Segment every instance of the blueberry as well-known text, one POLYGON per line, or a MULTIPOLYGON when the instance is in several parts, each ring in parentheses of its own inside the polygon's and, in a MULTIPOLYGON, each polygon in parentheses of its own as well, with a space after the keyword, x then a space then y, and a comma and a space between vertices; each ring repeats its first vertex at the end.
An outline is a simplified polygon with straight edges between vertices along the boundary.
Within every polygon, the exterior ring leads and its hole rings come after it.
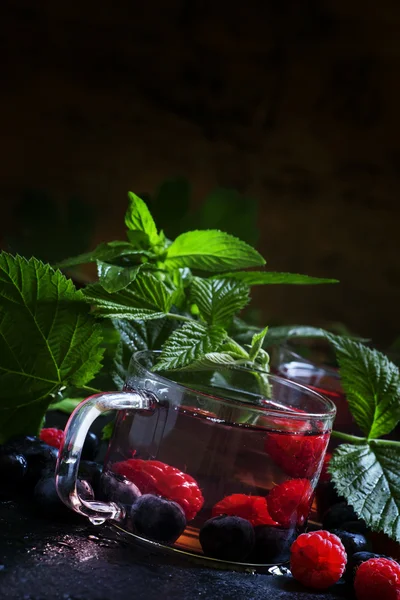
POLYGON ((360 533, 357 533, 339 529, 331 530, 331 532, 339 537, 346 551, 347 556, 348 560, 353 554, 369 550, 371 546, 364 535, 360 533))
MULTIPOLYGON (((71 517, 77 515, 62 502, 57 493, 54 475, 46 475, 37 482, 34 491, 34 500, 38 508, 42 513, 52 517, 71 517)), ((93 490, 89 484, 85 481, 77 481, 77 490, 79 495, 86 500, 90 500, 94 498, 93 490)))
POLYGON ((147 494, 138 498, 131 508, 130 517, 134 533, 152 540, 170 544, 177 540, 184 530, 186 526, 186 519, 182 508, 176 503, 151 494, 147 494))
POLYGON ((255 537, 254 530, 250 522, 240 517, 234 516, 222 516, 212 518, 205 522, 199 533, 199 540, 205 555, 224 560, 240 562, 245 560, 251 553, 254 547, 255 541, 255 537))
POLYGON ((287 562, 290 557, 290 548, 296 537, 296 532, 292 529, 288 529, 263 525, 254 528, 255 536, 255 545, 252 557, 255 563, 262 563, 266 564, 287 562))
POLYGON ((330 531, 333 529, 338 529, 362 533, 367 532, 366 523, 358 518, 353 508, 345 502, 341 502, 332 506, 324 515, 322 521, 322 529, 330 531))
POLYGON ((346 570, 344 574, 344 578, 347 582, 352 584, 355 577, 356 571, 361 564, 372 558, 387 558, 391 560, 389 556, 364 551, 360 551, 362 552, 357 552, 352 555, 348 559, 346 570))
POLYGON ((0 475, 2 482, 1 493, 7 497, 11 497, 14 492, 21 488, 28 471, 28 463, 23 455, 13 452, 9 453, 0 453, 0 475))
POLYGON ((81 460, 79 467, 79 474, 78 476, 79 480, 83 480, 89 483, 93 489, 96 497, 99 497, 100 489, 100 485, 102 473, 102 464, 92 461, 81 460))
POLYGON ((93 461, 95 460, 99 447, 99 440, 95 433, 89 432, 86 438, 83 446, 81 458, 84 460, 93 461))
POLYGON ((132 505, 141 495, 141 493, 135 484, 127 480, 123 477, 110 472, 107 472, 102 474, 100 481, 99 499, 116 502, 128 506, 132 505))

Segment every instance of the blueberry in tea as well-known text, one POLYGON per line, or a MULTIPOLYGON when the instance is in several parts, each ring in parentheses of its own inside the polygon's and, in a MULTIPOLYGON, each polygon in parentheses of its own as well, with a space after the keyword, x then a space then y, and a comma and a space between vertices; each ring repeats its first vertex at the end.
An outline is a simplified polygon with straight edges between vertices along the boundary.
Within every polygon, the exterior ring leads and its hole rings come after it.
POLYGON ((175 542, 183 532, 186 526, 186 520, 185 515, 181 507, 175 502, 151 494, 147 494, 138 498, 131 508, 130 517, 134 533, 158 542, 169 544, 175 542))
POLYGON ((249 521, 240 517, 232 516, 218 516, 207 520, 199 532, 199 540, 205 555, 215 558, 239 562, 246 560, 250 555, 253 550, 255 541, 255 536, 253 527, 249 521))

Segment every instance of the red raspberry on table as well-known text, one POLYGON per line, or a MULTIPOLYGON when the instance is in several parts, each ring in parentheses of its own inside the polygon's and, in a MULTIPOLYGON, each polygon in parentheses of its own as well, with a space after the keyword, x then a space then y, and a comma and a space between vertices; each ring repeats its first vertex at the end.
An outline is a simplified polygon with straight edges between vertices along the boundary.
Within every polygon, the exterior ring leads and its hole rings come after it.
POLYGON ((400 600, 400 567, 398 563, 386 558, 373 558, 359 565, 356 574, 354 584, 357 600, 400 600))
POLYGON ((159 461, 153 460, 145 460, 132 458, 122 462, 113 463, 112 469, 116 473, 124 476, 138 487, 142 494, 153 494, 158 495, 173 501, 180 505, 185 513, 187 520, 193 519, 202 507, 205 500, 197 483, 190 475, 181 471, 174 467, 159 461))
POLYGON ((270 516, 267 505, 266 498, 261 496, 254 496, 243 494, 234 494, 224 498, 216 504, 214 506, 212 510, 212 516, 215 517, 220 515, 237 516, 247 520, 254 526, 267 525, 275 526, 279 525, 270 516))
POLYGON ((54 428, 45 428, 40 431, 39 437, 42 441, 49 445, 58 449, 60 448, 63 442, 64 438, 64 431, 54 428))
POLYGON ((312 477, 315 473, 319 466, 329 440, 328 434, 312 435, 304 435, 300 433, 267 433, 264 446, 265 450, 276 464, 288 475, 295 478, 312 477))
POLYGON ((303 525, 308 515, 312 501, 313 489, 310 483, 307 479, 292 479, 278 485, 271 490, 267 498, 267 504, 270 516, 281 525, 285 527, 296 525, 303 525))
POLYGON ((326 531, 318 531, 310 533, 301 534, 291 546, 291 551, 290 566, 293 577, 305 586, 317 589, 325 589, 337 582, 342 575, 345 569, 347 561, 347 557, 345 549, 340 539, 335 535, 326 531))

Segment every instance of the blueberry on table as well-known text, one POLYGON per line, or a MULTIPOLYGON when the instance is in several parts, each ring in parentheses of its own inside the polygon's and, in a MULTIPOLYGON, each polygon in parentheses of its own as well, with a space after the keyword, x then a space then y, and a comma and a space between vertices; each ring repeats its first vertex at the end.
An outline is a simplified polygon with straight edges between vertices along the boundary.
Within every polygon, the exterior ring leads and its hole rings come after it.
POLYGON ((114 502, 128 506, 132 505, 141 496, 141 492, 136 485, 123 477, 110 472, 106 472, 101 475, 99 489, 99 497, 100 499, 114 502))
POLYGON ((99 440, 97 436, 93 432, 89 432, 86 437, 83 447, 81 457, 83 460, 94 461, 98 452, 99 448, 99 440))
MULTIPOLYGON (((62 502, 57 493, 54 474, 47 474, 39 480, 34 489, 34 500, 38 508, 42 513, 52 517, 72 517, 77 515, 62 502)), ((77 490, 80 497, 86 500, 90 500, 94 498, 93 490, 89 484, 85 481, 77 481, 77 490)))
POLYGON ((366 538, 363 534, 339 529, 335 529, 330 531, 338 537, 339 537, 346 551, 347 556, 348 560, 353 554, 370 550, 370 544, 366 538))
POLYGON ((14 438, 6 443, 2 448, 2 453, 7 453, 14 452, 20 454, 25 457, 28 465, 28 470, 24 481, 26 490, 33 489, 36 484, 46 471, 54 471, 58 453, 57 449, 42 442, 39 438, 32 436, 26 436, 22 437, 14 438))
POLYGON ((365 533, 367 530, 366 523, 358 518, 353 508, 345 502, 341 502, 334 505, 324 514, 322 521, 322 529, 330 531, 333 529, 339 529, 361 533, 365 533))
POLYGON ((0 476, 2 481, 1 492, 1 496, 11 497, 14 492, 21 489, 28 471, 28 463, 23 455, 13 452, 9 453, 0 453, 0 476))
POLYGON ((186 526, 186 520, 185 515, 181 507, 175 502, 150 494, 146 494, 138 498, 131 508, 130 516, 133 532, 139 535, 150 539, 154 541, 170 544, 176 541, 183 532, 186 526))
POLYGON ((93 489, 96 497, 97 497, 100 492, 100 487, 102 472, 102 464, 92 461, 81 460, 79 466, 79 472, 78 476, 79 480, 83 480, 89 483, 93 489))
POLYGON ((296 537, 296 530, 272 526, 258 526, 254 528, 255 536, 255 543, 254 550, 251 556, 252 562, 261 564, 280 563, 289 561, 290 557, 290 548, 296 537))
POLYGON ((249 521, 240 517, 223 515, 212 518, 205 522, 199 533, 199 540, 205 555, 218 559, 238 562, 246 560, 250 555, 253 550, 255 541, 255 536, 253 527, 249 521))

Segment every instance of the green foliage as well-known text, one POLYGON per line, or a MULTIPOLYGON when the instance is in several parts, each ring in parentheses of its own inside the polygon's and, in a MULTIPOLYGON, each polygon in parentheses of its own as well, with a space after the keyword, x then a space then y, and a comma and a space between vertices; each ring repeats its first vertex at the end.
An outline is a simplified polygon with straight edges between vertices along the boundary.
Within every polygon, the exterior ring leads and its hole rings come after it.
POLYGON ((368 438, 375 438, 380 437, 391 432, 400 419, 400 377, 399 368, 395 365, 383 354, 351 339, 328 335, 328 338, 334 346, 340 369, 342 383, 350 409, 358 425, 368 438))
POLYGON ((339 280, 313 277, 307 275, 261 271, 239 271, 237 272, 227 273, 225 276, 242 282, 250 286, 256 285, 275 284, 284 284, 307 285, 325 284, 338 283, 339 280))
POLYGON ((209 324, 218 325, 225 327, 229 326, 234 316, 247 305, 250 299, 249 294, 250 290, 247 286, 240 283, 224 279, 207 280, 195 277, 191 285, 191 298, 198 308, 200 316, 209 324))
POLYGON ((13 434, 30 426, 23 415, 28 414, 23 409, 29 405, 29 413, 35 412, 32 405, 37 404, 38 417, 34 426, 38 426, 50 401, 50 395, 65 385, 82 386, 92 379, 101 367, 102 352, 99 346, 101 341, 100 329, 89 314, 81 292, 76 291, 72 283, 59 272, 33 258, 29 260, 0 253, 0 370, 2 384, 0 388, 0 439, 4 441, 10 433, 10 420, 14 419, 13 434), (17 411, 19 416, 19 423, 15 422, 17 411))
POLYGON ((331 460, 330 471, 337 490, 354 508, 357 513, 373 531, 382 531, 395 540, 400 543, 400 445, 394 446, 388 446, 370 443, 361 445, 343 444, 335 452, 331 460))

